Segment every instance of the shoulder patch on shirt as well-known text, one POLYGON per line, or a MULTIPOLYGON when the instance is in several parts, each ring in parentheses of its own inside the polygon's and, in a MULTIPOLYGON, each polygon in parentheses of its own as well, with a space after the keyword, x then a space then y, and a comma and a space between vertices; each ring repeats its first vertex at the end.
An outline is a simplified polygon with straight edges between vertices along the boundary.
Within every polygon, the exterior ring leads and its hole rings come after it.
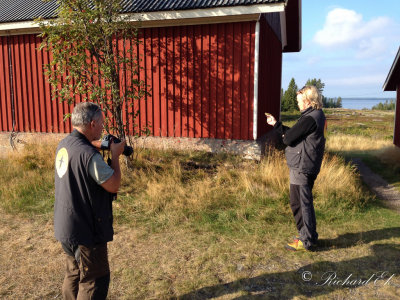
POLYGON ((56 163, 55 161, 56 166, 56 170, 59 177, 60 178, 62 178, 65 174, 67 172, 68 166, 68 153, 66 149, 67 148, 61 148, 58 152, 56 156, 56 163))

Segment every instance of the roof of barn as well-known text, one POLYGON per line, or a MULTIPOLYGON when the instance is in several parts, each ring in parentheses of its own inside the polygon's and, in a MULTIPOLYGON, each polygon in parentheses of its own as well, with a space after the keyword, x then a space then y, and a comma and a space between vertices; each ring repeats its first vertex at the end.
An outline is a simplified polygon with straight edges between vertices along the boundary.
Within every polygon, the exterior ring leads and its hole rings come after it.
MULTIPOLYGON (((145 12, 168 11, 214 8, 264 4, 283 3, 287 0, 122 0, 122 5, 123 9, 120 13, 136 13, 145 12)), ((0 23, 25 21, 29 21, 39 17, 48 18, 56 17, 56 10, 58 5, 56 0, 52 0, 45 2, 41 0, 0 0, 0 23)))
POLYGON ((400 46, 399 49, 387 77, 383 87, 384 91, 396 91, 396 90, 397 85, 400 85, 400 46))

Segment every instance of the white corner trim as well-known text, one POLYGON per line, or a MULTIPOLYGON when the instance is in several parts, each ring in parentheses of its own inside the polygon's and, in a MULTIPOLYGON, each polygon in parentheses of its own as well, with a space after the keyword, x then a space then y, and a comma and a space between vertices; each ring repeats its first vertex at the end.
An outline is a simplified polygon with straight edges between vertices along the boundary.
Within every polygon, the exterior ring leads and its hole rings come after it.
MULTIPOLYGON (((158 25, 153 22, 159 22, 160 27, 175 25, 179 24, 183 25, 200 24, 202 19, 205 23, 222 22, 234 22, 237 17, 240 21, 253 20, 257 20, 259 15, 263 13, 284 12, 285 10, 285 3, 275 3, 273 4, 266 4, 242 6, 226 7, 186 10, 139 13, 127 14, 121 15, 121 19, 139 23, 141 27, 148 27, 146 24, 147 22, 150 28, 158 25)), ((15 32, 19 34, 31 32, 40 32, 38 24, 32 21, 25 21, 21 22, 0 23, 0 35, 10 34, 15 32)))
POLYGON ((280 12, 280 21, 282 45, 282 49, 284 49, 287 45, 287 36, 286 19, 286 13, 284 12, 280 12))
POLYGON ((258 21, 256 22, 255 35, 255 51, 254 72, 254 94, 253 107, 254 105, 253 112, 253 139, 256 140, 258 132, 257 133, 258 121, 258 93, 259 71, 259 55, 260 33, 260 22, 258 21))

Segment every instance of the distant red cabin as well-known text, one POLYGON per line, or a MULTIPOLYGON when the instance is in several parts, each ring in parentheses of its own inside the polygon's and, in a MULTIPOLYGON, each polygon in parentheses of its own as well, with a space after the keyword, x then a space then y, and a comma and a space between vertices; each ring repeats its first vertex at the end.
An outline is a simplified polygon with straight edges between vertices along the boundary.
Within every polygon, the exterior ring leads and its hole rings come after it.
POLYGON ((400 47, 398 52, 383 87, 384 91, 397 91, 396 110, 395 115, 394 138, 394 144, 400 148, 400 47))

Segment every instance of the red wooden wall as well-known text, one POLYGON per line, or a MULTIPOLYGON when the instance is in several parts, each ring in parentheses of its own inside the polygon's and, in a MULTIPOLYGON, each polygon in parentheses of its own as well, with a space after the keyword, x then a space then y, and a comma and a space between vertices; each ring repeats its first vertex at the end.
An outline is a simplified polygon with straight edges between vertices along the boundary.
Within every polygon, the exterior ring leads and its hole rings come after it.
POLYGON ((399 147, 400 147, 400 82, 397 86, 397 96, 396 109, 395 120, 394 139, 394 144, 399 147))
MULTIPOLYGON (((152 135, 166 137, 183 137, 237 139, 253 139, 254 60, 255 30, 255 21, 238 23, 152 28, 142 29, 139 34, 140 45, 124 45, 123 41, 118 41, 118 48, 131 47, 141 57, 139 79, 144 80, 151 94, 134 104, 134 109, 141 111, 135 123, 141 128, 150 127, 152 135)), ((48 63, 50 58, 48 52, 37 50, 41 39, 33 35, 20 35, 0 38, 0 131, 11 131, 13 126, 11 92, 14 92, 16 131, 33 132, 49 132, 62 133, 71 131, 70 121, 64 122, 62 117, 71 111, 72 106, 51 100, 50 88, 43 71, 43 64, 48 63), (11 59, 11 73, 9 59, 11 59)), ((279 112, 279 105, 282 56, 280 42, 264 20, 261 25, 260 48, 260 85, 258 128, 258 136, 266 131, 264 112, 279 112)), ((120 73, 123 84, 130 84, 131 72, 120 73)), ((127 104, 126 111, 132 110, 127 104)))
POLYGON ((13 118, 15 121, 14 127, 15 131, 28 132, 71 132, 70 122, 63 122, 63 115, 70 112, 72 108, 65 104, 61 104, 51 100, 50 86, 46 80, 43 69, 43 64, 49 63, 49 55, 47 52, 38 50, 41 40, 34 35, 17 35, 9 37, 5 36, 0 37, 0 108, 1 112, 0 117, 0 131, 11 131, 13 128, 13 118), (13 114, 12 94, 14 99, 14 112, 13 114))
POLYGON ((150 123, 153 136, 235 139, 252 139, 253 114, 254 56, 255 22, 238 23, 154 28, 145 29, 138 35, 141 42, 138 47, 139 56, 145 53, 141 64, 142 68, 139 77, 152 87, 151 96, 139 102, 138 108, 140 112, 138 124, 143 127, 150 123))
POLYGON ((262 17, 260 20, 260 31, 259 76, 258 114, 257 129, 257 136, 260 137, 272 128, 266 124, 266 118, 264 113, 268 112, 273 114, 278 121, 280 117, 281 80, 282 74, 282 45, 279 39, 268 24, 266 18, 262 17))

